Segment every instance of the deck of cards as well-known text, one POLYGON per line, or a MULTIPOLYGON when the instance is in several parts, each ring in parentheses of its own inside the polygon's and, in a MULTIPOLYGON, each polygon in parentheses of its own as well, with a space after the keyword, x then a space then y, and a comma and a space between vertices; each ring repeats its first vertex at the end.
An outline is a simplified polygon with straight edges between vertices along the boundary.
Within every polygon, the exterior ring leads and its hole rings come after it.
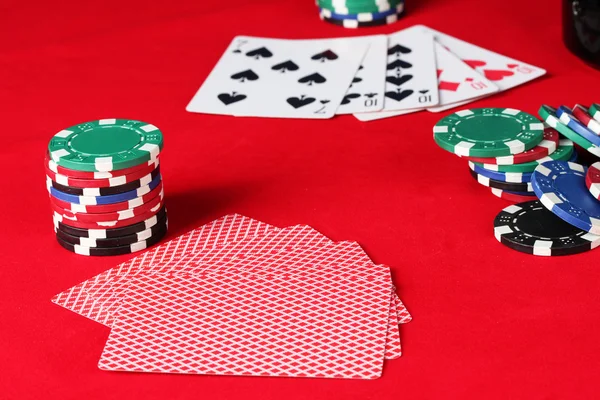
POLYGON ((190 112, 250 117, 325 119, 342 114, 352 114, 361 121, 370 121, 425 110, 437 112, 460 106, 492 94, 510 89, 544 75, 545 70, 474 45, 422 25, 416 25, 388 35, 378 35, 348 38, 301 40, 292 40, 239 36, 234 39, 187 107, 190 112))
POLYGON ((361 379, 374 379, 381 376, 384 362, 401 356, 399 325, 411 321, 410 315, 396 294, 389 267, 373 263, 357 242, 334 242, 307 225, 279 228, 239 215, 228 215, 187 233, 79 284, 55 296, 52 302, 109 327, 111 331, 98 364, 102 370, 160 373, 361 379))

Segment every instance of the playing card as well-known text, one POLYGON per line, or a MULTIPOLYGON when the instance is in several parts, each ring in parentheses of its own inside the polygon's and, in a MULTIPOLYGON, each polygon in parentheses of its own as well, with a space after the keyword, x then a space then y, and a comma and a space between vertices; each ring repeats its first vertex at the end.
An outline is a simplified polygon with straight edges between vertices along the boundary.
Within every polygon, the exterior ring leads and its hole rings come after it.
MULTIPOLYGON (((112 269, 72 288, 56 296, 52 301, 64 307, 108 326, 112 326, 114 313, 121 303, 122 296, 114 293, 118 288, 106 283, 117 277, 136 274, 144 271, 154 263, 171 262, 175 263, 190 253, 205 252, 233 241, 276 231, 278 229, 261 222, 237 215, 229 215, 221 218, 185 234, 112 269), (87 290, 97 290, 103 287, 107 292, 93 297, 86 294, 87 290)), ((387 359, 398 358, 401 354, 400 340, 397 324, 409 322, 412 318, 395 293, 390 306, 388 330, 385 355, 387 359)), ((325 266, 327 262, 338 262, 345 259, 370 261, 358 244, 354 243, 342 242, 337 249, 337 253, 325 247, 319 256, 325 266), (347 250, 345 257, 342 251, 347 250)), ((292 261, 302 253, 301 247, 286 253, 287 257, 281 257, 280 262, 292 261)), ((247 255, 244 262, 259 262, 270 255, 266 253, 256 253, 251 256, 247 255)), ((323 243, 330 243, 324 236, 316 233, 325 239, 323 243)))
POLYGON ((420 24, 419 27, 428 31, 435 36, 435 40, 446 48, 468 65, 497 86, 501 92, 532 80, 546 74, 545 70, 502 55, 461 40, 420 24))
MULTIPOLYGON (((229 257, 221 262, 214 262, 215 257, 211 257, 212 261, 189 263, 175 267, 169 265, 153 267, 153 273, 171 273, 181 275, 196 274, 250 272, 263 274, 290 274, 306 276, 324 275, 348 278, 375 279, 382 270, 384 279, 389 274, 387 267, 375 266, 357 242, 341 242, 339 243, 322 243, 317 245, 299 246, 289 250, 276 253, 263 251, 246 253, 241 257, 229 257)), ((394 349, 388 355, 386 350, 386 358, 396 358, 401 355, 397 325, 400 317, 403 323, 410 322, 410 316, 396 294, 393 293, 390 315, 390 330, 388 338, 389 346, 394 349)), ((116 313, 121 300, 129 286, 129 280, 122 280, 120 284, 116 284, 109 288, 112 301, 111 312, 116 313)), ((251 248, 250 243, 229 251, 240 253, 240 247, 251 248)), ((271 238, 267 242, 275 240, 271 238)))
POLYGON ((225 216, 191 231, 159 246, 149 250, 117 266, 83 282, 53 297, 52 301, 56 304, 95 321, 108 326, 112 326, 112 315, 109 311, 111 303, 108 299, 106 305, 87 294, 87 289, 91 290, 101 284, 110 283, 116 277, 131 273, 135 274, 153 264, 160 262, 176 261, 185 254, 203 252, 227 242, 240 240, 248 236, 260 235, 279 228, 240 215, 234 214, 225 216))
POLYGON ((230 241, 201 252, 189 252, 168 263, 161 263, 149 264, 145 268, 132 270, 127 274, 114 275, 102 281, 95 282, 87 286, 86 291, 94 300, 98 307, 102 308, 105 313, 113 315, 120 303, 121 299, 119 295, 121 289, 128 286, 132 277, 142 274, 177 272, 196 272, 194 264, 205 263, 212 263, 217 265, 222 262, 243 258, 245 254, 256 253, 278 252, 302 246, 308 247, 331 242, 328 238, 305 224, 288 228, 274 230, 263 235, 248 236, 236 242, 230 241))
POLYGON ((336 39, 290 40, 239 36, 234 39, 209 76, 187 107, 187 111, 215 114, 283 118, 331 118, 340 104, 368 48, 369 39, 336 39))
MULTIPOLYGON (((262 272, 283 272, 288 273, 297 271, 321 273, 351 274, 364 278, 369 278, 373 272, 373 263, 358 243, 354 242, 331 243, 328 238, 308 226, 299 226, 281 229, 261 236, 250 237, 238 242, 231 242, 224 246, 170 263, 157 263, 144 270, 144 273, 156 273, 189 274, 210 273, 216 271, 232 272, 241 271, 262 272), (286 270, 282 269, 285 264, 286 270)), ((103 295, 112 296, 117 299, 126 289, 132 276, 125 276, 109 285, 100 285, 87 290, 100 299, 103 295)), ((399 316, 405 311, 399 310, 399 316)))
MULTIPOLYGON (((436 105, 439 103, 433 35, 424 29, 412 27, 397 32, 388 36, 388 53, 386 82, 385 103, 382 112, 399 111, 419 109, 436 105)), ((362 121, 368 121, 380 119, 379 112, 373 113, 358 113, 354 116, 362 121)))
POLYGON ((381 376, 386 338, 391 287, 391 280, 297 279, 292 276, 278 275, 265 276, 249 273, 236 274, 181 276, 139 275, 119 311, 99 363, 101 370, 201 374, 372 379, 381 376), (232 298, 243 299, 243 308, 239 308, 232 298))
POLYGON ((335 114, 350 114, 360 112, 369 112, 378 111, 383 108, 384 102, 385 82, 383 78, 385 76, 387 60, 387 37, 384 35, 378 35, 364 38, 369 38, 369 47, 355 76, 352 81, 352 83, 335 114))
POLYGON ((331 242, 328 238, 307 225, 299 225, 287 228, 272 230, 262 235, 246 236, 240 240, 224 242, 222 245, 214 246, 204 251, 194 252, 187 252, 176 259, 165 263, 158 262, 148 265, 143 269, 133 270, 126 274, 120 274, 107 279, 102 282, 88 286, 87 293, 98 299, 105 295, 117 292, 117 285, 127 285, 132 276, 142 273, 146 274, 175 272, 182 273, 191 273, 198 272, 196 265, 204 263, 218 265, 226 261, 242 259, 252 254, 275 253, 285 250, 291 250, 297 247, 308 247, 331 242))
MULTIPOLYGON (((213 265, 198 266, 197 271, 203 274, 241 271, 262 274, 293 274, 296 278, 319 277, 326 277, 352 279, 387 279, 390 268, 373 264, 362 248, 355 242, 341 242, 328 244, 307 248, 300 248, 290 252, 281 252, 274 255, 264 254, 259 254, 240 260, 234 260, 221 264, 217 268, 213 265)), ((388 330, 385 354, 385 359, 395 359, 402 355, 398 325, 401 318, 403 323, 409 322, 412 318, 394 291, 393 291, 390 307, 388 330)))
MULTIPOLYGON (((475 100, 480 97, 499 91, 498 87, 475 71, 440 44, 436 42, 434 44, 438 77, 438 89, 440 101, 438 106, 428 108, 429 111, 436 112, 446 109, 446 106, 450 104, 463 104, 467 103, 469 99, 475 100)), ((382 119, 419 111, 419 109, 412 110, 394 111, 378 113, 378 119, 382 119)))
POLYGON ((436 58, 438 70, 438 89, 440 97, 439 105, 427 109, 436 113, 437 107, 464 101, 470 99, 474 99, 497 92, 500 89, 493 83, 478 73, 440 44, 436 42, 435 47, 436 58))

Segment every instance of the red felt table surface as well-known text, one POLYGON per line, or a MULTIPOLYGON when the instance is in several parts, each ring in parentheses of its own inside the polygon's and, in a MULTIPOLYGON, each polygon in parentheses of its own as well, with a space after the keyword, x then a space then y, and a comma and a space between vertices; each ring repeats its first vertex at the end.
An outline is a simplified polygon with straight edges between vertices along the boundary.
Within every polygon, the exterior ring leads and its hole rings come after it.
POLYGON ((240 118, 185 113, 184 108, 235 34, 291 38, 314 38, 389 33, 419 22, 548 70, 547 77, 478 102, 472 106, 511 107, 535 113, 542 102, 552 105, 599 102, 600 74, 571 55, 562 44, 559 1, 406 0, 408 13, 400 22, 384 28, 348 30, 320 22, 313 1, 236 0, 51 2, 5 0, 0 7, 0 92, 2 141, 0 148, 2 227, 0 241, 2 248, 0 320, 0 399, 175 399, 194 398, 227 399, 540 399, 591 398, 597 396, 600 346, 600 250, 563 258, 540 258, 516 252, 498 243, 493 235, 494 216, 508 204, 471 179, 466 162, 438 148, 432 140, 432 126, 441 115, 426 112, 363 124, 349 115, 323 121, 240 118), (96 365, 110 330, 50 303, 51 296, 128 258, 86 258, 66 252, 55 242, 44 179, 43 159, 48 140, 56 131, 86 120, 117 117, 146 120, 161 127, 166 137, 161 163, 172 238, 227 213, 241 213, 276 225, 309 224, 336 240, 358 240, 377 263, 391 264, 399 293, 415 319, 401 328, 404 356, 386 363, 382 378, 372 381, 155 375, 103 372, 96 365))

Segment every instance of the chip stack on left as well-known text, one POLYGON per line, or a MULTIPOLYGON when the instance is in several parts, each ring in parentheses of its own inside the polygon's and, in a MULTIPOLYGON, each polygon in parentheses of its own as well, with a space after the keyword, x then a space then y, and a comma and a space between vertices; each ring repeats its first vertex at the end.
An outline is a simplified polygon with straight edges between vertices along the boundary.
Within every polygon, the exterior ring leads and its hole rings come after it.
POLYGON ((368 27, 386 25, 396 22, 400 16, 404 13, 404 0, 317 0, 321 19, 327 22, 347 28, 353 28, 368 27))
POLYGON ((78 254, 99 256, 128 254, 147 248, 159 242, 166 233, 168 224, 164 200, 164 194, 159 162, 159 155, 163 147, 163 135, 156 126, 141 121, 122 119, 103 119, 79 124, 58 132, 49 143, 45 163, 46 178, 57 240, 61 246, 78 254))

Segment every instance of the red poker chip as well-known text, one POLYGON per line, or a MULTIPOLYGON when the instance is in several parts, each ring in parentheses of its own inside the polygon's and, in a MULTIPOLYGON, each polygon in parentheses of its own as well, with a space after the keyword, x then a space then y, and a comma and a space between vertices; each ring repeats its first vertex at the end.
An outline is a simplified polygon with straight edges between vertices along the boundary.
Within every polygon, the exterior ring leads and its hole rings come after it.
POLYGON ((596 162, 589 167, 586 174, 586 185, 591 194, 596 198, 600 200, 600 162, 596 162))
POLYGON ((162 180, 157 187, 144 195, 128 201, 110 204, 100 205, 83 205, 71 203, 57 198, 53 196, 49 196, 51 203, 52 203, 62 209, 74 214, 80 213, 93 214, 110 213, 132 209, 142 206, 158 196, 162 193, 163 184, 162 180))
POLYGON ((589 113, 588 109, 580 105, 576 105, 573 109, 573 115, 581 122, 591 131, 596 134, 600 136, 600 122, 594 119, 589 113))
POLYGON ((138 207, 133 208, 121 211, 105 213, 95 213, 91 214, 83 213, 73 213, 51 202, 51 206, 53 210, 67 219, 75 221, 95 223, 100 222, 126 220, 145 213, 149 212, 162 203, 163 197, 163 191, 157 196, 146 203, 138 207))
POLYGON ((136 166, 108 172, 95 172, 79 171, 70 169, 60 166, 50 159, 50 157, 46 153, 45 164, 46 168, 53 172, 70 178, 94 180, 98 180, 117 177, 127 175, 138 172, 140 170, 148 170, 150 167, 150 172, 158 166, 158 158, 153 160, 148 161, 136 166))
POLYGON ((163 207, 163 203, 162 201, 149 211, 124 220, 120 220, 95 222, 86 222, 73 219, 68 215, 64 215, 54 211, 53 215, 55 224, 58 222, 71 227, 85 229, 110 229, 121 228, 127 226, 132 225, 150 218, 157 214, 163 207))
POLYGON ((474 162, 487 164, 506 165, 520 164, 540 159, 547 156, 555 151, 559 145, 560 135, 556 130, 544 123, 544 131, 543 140, 535 147, 527 151, 509 156, 484 158, 482 157, 461 157, 474 162))
POLYGON ((104 188, 121 186, 138 180, 150 174, 159 167, 159 163, 157 159, 156 162, 144 168, 129 174, 124 175, 111 178, 93 179, 74 178, 64 175, 59 174, 51 170, 46 162, 45 169, 46 173, 53 181, 65 186, 76 188, 104 188))
POLYGON ((532 192, 531 195, 527 195, 519 194, 495 188, 490 188, 492 193, 493 194, 498 197, 512 202, 519 203, 528 201, 537 200, 537 196, 532 192))

